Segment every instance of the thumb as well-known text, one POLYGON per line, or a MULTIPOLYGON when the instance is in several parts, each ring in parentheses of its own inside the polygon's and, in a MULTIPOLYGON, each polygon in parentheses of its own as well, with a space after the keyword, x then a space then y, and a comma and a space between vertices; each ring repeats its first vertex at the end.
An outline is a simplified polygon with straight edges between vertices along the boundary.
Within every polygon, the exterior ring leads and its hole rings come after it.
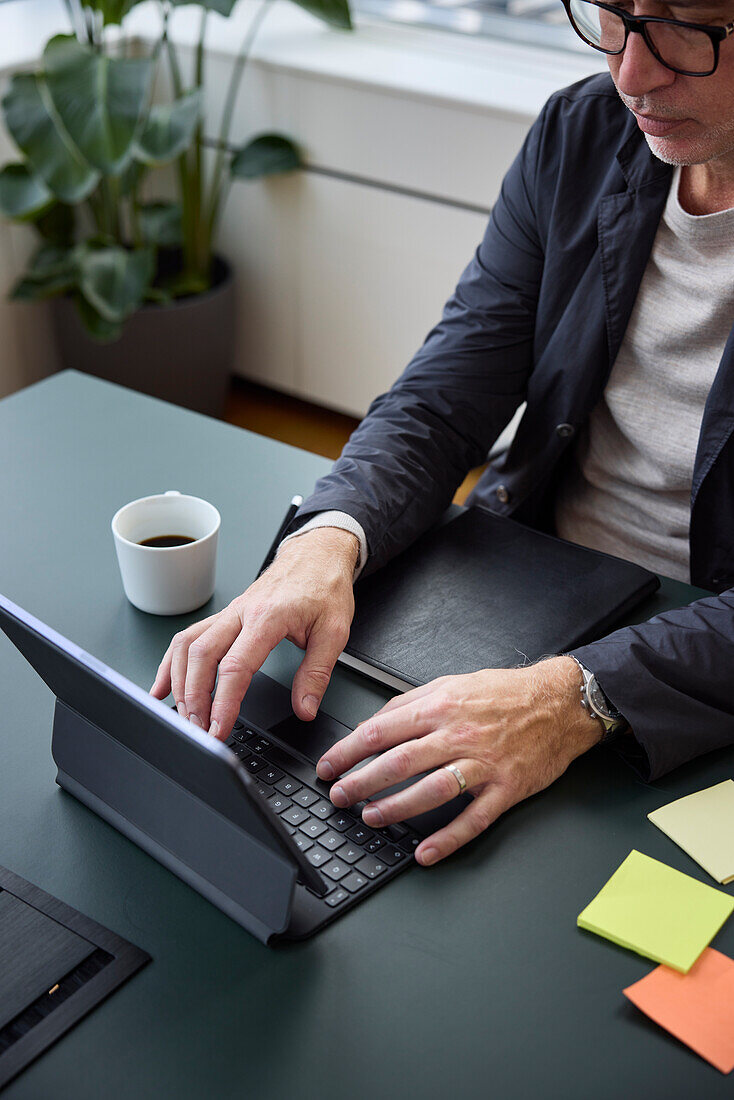
POLYGON ((349 634, 348 627, 342 628, 332 626, 331 629, 324 627, 312 631, 307 644, 305 655, 294 677, 292 689, 292 705, 297 716, 302 720, 310 720, 315 717, 329 682, 336 660, 346 644, 349 634))

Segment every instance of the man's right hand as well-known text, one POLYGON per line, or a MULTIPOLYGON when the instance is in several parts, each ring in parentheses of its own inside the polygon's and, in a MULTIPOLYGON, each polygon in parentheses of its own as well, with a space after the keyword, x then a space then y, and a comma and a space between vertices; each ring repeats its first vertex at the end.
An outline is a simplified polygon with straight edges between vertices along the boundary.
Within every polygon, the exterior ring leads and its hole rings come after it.
POLYGON ((346 644, 354 611, 352 579, 359 552, 358 538, 344 529, 320 527, 288 541, 265 573, 221 612, 194 624, 174 636, 162 660, 149 694, 163 700, 171 691, 180 714, 223 741, 228 737, 253 675, 280 641, 286 638, 306 651, 292 685, 292 707, 300 720, 314 719, 337 659, 346 644))

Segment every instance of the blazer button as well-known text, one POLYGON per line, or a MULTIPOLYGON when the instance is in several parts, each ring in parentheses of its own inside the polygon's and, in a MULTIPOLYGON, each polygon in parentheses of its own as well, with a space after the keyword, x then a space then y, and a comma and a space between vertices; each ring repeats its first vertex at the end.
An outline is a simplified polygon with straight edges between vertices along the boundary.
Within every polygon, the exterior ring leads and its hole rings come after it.
POLYGON ((573 425, 569 423, 562 423, 557 425, 555 430, 557 435, 562 438, 567 438, 573 435, 575 430, 573 425))
POLYGON ((501 503, 506 504, 509 502, 510 496, 509 492, 504 485, 499 485, 496 490, 496 494, 497 498, 501 503))

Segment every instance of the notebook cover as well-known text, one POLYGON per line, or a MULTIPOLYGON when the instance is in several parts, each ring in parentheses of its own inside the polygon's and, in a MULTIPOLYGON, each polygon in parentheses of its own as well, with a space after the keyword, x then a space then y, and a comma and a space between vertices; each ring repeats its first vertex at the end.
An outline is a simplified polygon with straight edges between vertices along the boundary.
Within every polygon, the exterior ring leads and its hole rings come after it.
POLYGON ((150 956, 144 951, 5 868, 0 866, 0 949, 2 1010, 0 1016, 0 1089, 133 974, 150 961, 150 956))
POLYGON ((660 586, 657 576, 638 565, 549 536, 474 506, 441 526, 432 529, 377 572, 359 580, 355 586, 356 612, 345 654, 416 687, 442 675, 466 673, 483 668, 516 667, 600 637, 633 606, 660 586))

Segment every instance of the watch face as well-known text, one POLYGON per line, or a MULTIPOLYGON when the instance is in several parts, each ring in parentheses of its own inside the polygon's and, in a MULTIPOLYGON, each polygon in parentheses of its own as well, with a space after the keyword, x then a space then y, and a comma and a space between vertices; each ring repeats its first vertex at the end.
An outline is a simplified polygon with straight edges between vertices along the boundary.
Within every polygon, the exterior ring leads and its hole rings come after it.
POLYGON ((610 703, 602 691, 595 677, 592 676, 588 686, 588 691, 589 699, 594 709, 595 709, 608 718, 615 719, 619 717, 619 712, 610 703))

